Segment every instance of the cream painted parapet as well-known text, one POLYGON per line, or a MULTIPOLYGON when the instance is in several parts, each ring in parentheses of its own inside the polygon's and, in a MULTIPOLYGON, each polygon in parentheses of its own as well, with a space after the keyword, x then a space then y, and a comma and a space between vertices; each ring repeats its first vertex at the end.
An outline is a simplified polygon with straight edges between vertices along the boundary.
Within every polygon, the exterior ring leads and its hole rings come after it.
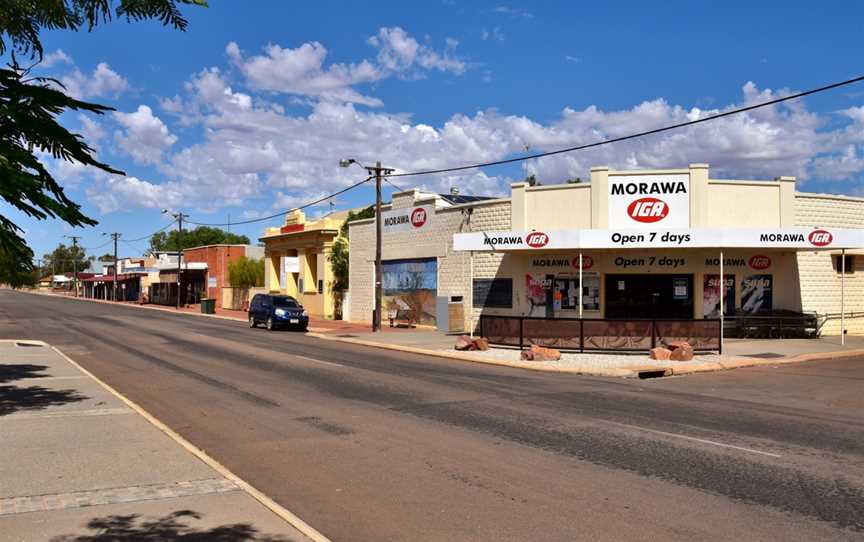
POLYGON ((597 166, 590 169, 591 187, 591 228, 608 228, 608 184, 609 168, 605 166, 597 166))
POLYGON ((710 203, 709 192, 709 165, 698 163, 689 165, 690 205, 690 227, 696 228, 707 227, 709 226, 707 218, 708 214, 708 207, 710 203))
POLYGON ((796 211, 795 186, 796 178, 792 176, 782 176, 775 178, 775 182, 779 182, 779 196, 780 200, 779 209, 780 207, 779 219, 781 227, 793 227, 796 223, 796 211))
POLYGON ((276 251, 265 254, 265 264, 266 268, 265 277, 265 288, 269 291, 278 291, 280 288, 279 279, 280 253, 276 251))
POLYGON ((527 203, 526 196, 527 183, 513 183, 511 186, 511 224, 514 229, 523 230, 527 229, 528 221, 527 203))

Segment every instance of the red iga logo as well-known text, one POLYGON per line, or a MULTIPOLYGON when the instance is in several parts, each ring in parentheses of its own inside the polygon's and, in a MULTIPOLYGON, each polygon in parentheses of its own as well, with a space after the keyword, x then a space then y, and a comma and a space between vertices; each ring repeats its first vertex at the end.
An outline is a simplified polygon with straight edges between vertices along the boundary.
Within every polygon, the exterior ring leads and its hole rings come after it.
MULTIPOLYGON (((582 260, 582 269, 585 270, 592 268, 594 264, 592 256, 583 255, 582 260)), ((572 260, 571 264, 574 269, 579 269, 579 257, 577 256, 572 260)))
POLYGON ((757 270, 765 270, 771 266, 771 260, 769 256, 765 255, 755 255, 750 258, 748 262, 748 266, 752 269, 757 270))
POLYGON ((549 242, 549 238, 547 234, 540 232, 531 232, 526 238, 526 243, 529 247, 534 248, 542 248, 549 242))
POLYGON ((831 233, 825 230, 815 230, 809 234, 808 239, 811 244, 818 247, 828 246, 832 242, 833 238, 831 233))
POLYGON ((421 208, 415 208, 411 215, 411 223, 415 228, 419 228, 423 226, 426 222, 426 211, 421 208))
POLYGON ((668 215, 669 211, 668 205, 663 201, 659 199, 651 197, 637 199, 629 204, 627 211, 628 215, 634 220, 645 223, 652 223, 660 221, 668 215))

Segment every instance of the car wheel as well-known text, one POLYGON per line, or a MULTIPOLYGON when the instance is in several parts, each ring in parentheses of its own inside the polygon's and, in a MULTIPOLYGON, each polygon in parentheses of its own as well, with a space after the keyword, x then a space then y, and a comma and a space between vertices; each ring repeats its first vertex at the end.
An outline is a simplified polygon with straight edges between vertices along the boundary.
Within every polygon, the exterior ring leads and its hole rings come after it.
POLYGON ((266 321, 266 328, 268 331, 272 331, 274 329, 272 317, 268 317, 266 321))
POLYGON ((308 331, 308 326, 303 326, 299 328, 299 331, 304 333, 308 331))
POLYGON ((258 326, 257 325, 253 316, 251 314, 249 317, 249 326, 250 328, 254 328, 258 326))

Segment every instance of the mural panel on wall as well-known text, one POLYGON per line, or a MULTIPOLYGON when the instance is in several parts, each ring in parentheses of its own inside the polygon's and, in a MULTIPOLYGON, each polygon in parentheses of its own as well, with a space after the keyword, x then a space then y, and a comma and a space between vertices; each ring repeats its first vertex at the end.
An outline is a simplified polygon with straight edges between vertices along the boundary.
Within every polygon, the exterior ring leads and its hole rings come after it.
POLYGON ((383 315, 387 316, 390 311, 403 310, 413 311, 416 323, 424 325, 436 325, 437 265, 437 258, 430 259, 415 259, 386 261, 382 263, 383 315))

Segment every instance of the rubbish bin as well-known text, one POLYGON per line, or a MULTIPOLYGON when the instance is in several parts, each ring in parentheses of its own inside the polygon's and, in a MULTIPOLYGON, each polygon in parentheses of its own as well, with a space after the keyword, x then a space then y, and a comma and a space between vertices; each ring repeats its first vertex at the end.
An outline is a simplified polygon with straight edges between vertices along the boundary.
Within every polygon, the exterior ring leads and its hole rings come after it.
POLYGON ((215 307, 216 299, 201 299, 201 313, 208 314, 215 314, 215 307))

